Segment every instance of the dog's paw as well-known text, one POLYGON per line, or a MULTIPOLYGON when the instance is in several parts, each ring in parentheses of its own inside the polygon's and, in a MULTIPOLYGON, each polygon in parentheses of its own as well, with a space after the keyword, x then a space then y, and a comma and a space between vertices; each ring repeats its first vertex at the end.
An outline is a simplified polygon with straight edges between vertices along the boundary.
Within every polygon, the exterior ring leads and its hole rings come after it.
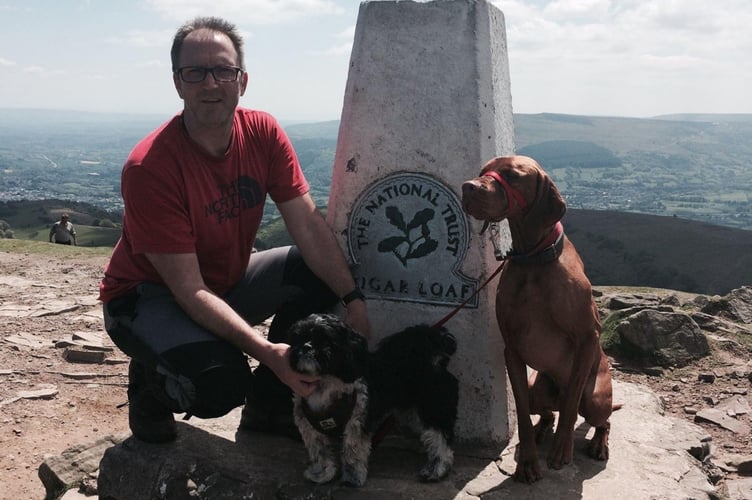
POLYGON ((609 460, 608 429, 597 428, 593 437, 588 443, 586 450, 586 454, 592 458, 598 460, 605 461, 609 460))
POLYGON ((520 463, 519 462, 513 475, 514 481, 529 484, 531 484, 539 480, 543 477, 537 458, 535 461, 524 463, 520 463))
POLYGON ((365 485, 367 477, 367 468, 364 464, 356 463, 354 464, 344 464, 343 466, 341 482, 348 486, 357 487, 361 487, 365 485))
POLYGON ((304 472, 304 477, 309 480, 315 483, 320 484, 326 483, 332 480, 337 474, 337 468, 335 463, 326 461, 328 462, 316 462, 309 466, 304 472))
POLYGON ((423 468, 419 471, 419 476, 422 481, 427 482, 436 482, 445 479, 450 471, 452 465, 451 461, 442 460, 441 458, 436 458, 426 463, 423 468))

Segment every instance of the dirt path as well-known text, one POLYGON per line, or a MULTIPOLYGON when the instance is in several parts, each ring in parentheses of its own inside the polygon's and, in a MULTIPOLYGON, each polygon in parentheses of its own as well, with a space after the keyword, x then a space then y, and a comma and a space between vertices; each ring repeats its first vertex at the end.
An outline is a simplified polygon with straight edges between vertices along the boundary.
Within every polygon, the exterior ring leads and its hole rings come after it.
POLYGON ((58 454, 70 446, 90 442, 102 436, 127 433, 127 407, 117 409, 118 405, 126 401, 127 359, 117 348, 106 353, 107 362, 94 364, 67 361, 61 341, 72 339, 74 335, 92 339, 103 338, 105 345, 112 344, 104 334, 101 317, 101 305, 97 302, 98 284, 107 258, 50 258, 46 256, 0 253, 0 451, 1 498, 43 499, 46 493, 36 473, 46 454, 58 454))
MULTIPOLYGON (((89 443, 104 436, 128 433, 127 407, 117 407, 126 402, 127 358, 117 348, 107 351, 105 362, 89 363, 73 362, 66 358, 65 342, 76 336, 95 342, 99 337, 105 346, 112 345, 102 328, 101 305, 97 302, 98 286, 107 257, 69 257, 0 252, 0 451, 0 497, 12 499, 43 499, 46 491, 38 477, 38 469, 46 455, 57 455, 70 446, 89 443)), ((729 352, 717 352, 692 366, 680 370, 668 371, 659 377, 614 370, 615 378, 648 386, 662 398, 669 414, 692 421, 694 417, 685 409, 707 407, 710 402, 723 400, 736 393, 749 398, 747 391, 752 384, 747 378, 720 377, 713 385, 698 380, 698 374, 720 372, 747 363, 748 355, 739 356, 729 352)), ((721 454, 752 455, 752 436, 741 436, 711 424, 700 424, 713 437, 712 448, 721 454)))

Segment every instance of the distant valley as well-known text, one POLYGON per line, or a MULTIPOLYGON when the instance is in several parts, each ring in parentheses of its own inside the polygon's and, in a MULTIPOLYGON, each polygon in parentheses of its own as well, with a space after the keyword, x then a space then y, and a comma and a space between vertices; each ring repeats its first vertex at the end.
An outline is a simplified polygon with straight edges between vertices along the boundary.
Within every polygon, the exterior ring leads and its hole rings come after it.
MULTIPOLYGON (((570 207, 564 221, 567 233, 579 248, 593 283, 663 287, 700 293, 725 293, 752 280, 752 115, 676 115, 645 119, 544 114, 515 114, 516 152, 535 157, 555 180, 570 207)), ((122 211, 119 185, 121 166, 134 144, 168 117, 116 115, 28 110, 0 110, 0 234, 16 238, 46 241, 48 228, 62 209, 72 211, 79 228, 79 241, 88 246, 112 246, 118 237, 122 211)), ((327 122, 285 125, 295 146, 317 203, 324 208, 327 203, 339 123, 327 122)), ((268 205, 258 246, 274 246, 289 242, 273 205, 268 205)))
MULTIPOLYGON (((555 180, 571 208, 633 212, 680 217, 749 230, 752 226, 752 115, 674 115, 649 119, 543 114, 515 114, 516 152, 535 157, 555 180)), ((0 109, 0 201, 54 198, 87 202, 109 211, 122 211, 119 187, 121 166, 135 142, 169 117, 0 109)), ((285 127, 295 146, 318 203, 327 203, 338 130, 338 121, 294 124, 285 127)), ((270 209, 267 221, 277 214, 270 209)))

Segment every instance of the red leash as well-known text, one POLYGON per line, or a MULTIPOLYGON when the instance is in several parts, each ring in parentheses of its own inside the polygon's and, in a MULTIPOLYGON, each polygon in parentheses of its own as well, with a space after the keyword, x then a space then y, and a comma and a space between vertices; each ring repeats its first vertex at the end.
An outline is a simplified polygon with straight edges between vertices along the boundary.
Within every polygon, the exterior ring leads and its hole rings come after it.
MULTIPOLYGON (((449 313, 431 327, 432 328, 437 329, 441 327, 455 315, 471 300, 484 288, 488 285, 493 278, 501 272, 507 260, 503 260, 499 266, 486 280, 481 286, 477 288, 475 292, 449 313)), ((392 416, 389 416, 377 429, 372 438, 372 445, 374 447, 380 443, 392 429, 396 423, 396 419, 392 416)))
POLYGON ((435 328, 437 329, 441 327, 454 316, 471 300, 484 288, 488 285, 493 278, 501 272, 507 260, 502 260, 502 261, 498 268, 483 282, 481 286, 477 288, 475 292, 466 299, 453 310, 432 326, 431 328, 435 328))

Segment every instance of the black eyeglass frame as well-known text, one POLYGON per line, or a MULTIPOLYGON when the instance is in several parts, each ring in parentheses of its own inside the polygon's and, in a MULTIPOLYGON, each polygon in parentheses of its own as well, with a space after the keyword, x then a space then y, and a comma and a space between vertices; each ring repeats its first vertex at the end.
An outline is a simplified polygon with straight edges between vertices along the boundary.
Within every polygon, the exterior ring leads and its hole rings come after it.
POLYGON ((176 69, 175 72, 184 83, 202 83, 210 72, 216 82, 221 83, 229 83, 237 81, 240 74, 244 71, 242 68, 234 66, 217 66, 213 67, 191 66, 187 66, 176 69), (201 71, 201 79, 197 80, 186 79, 184 72, 186 70, 197 70, 201 71), (231 79, 222 79, 218 78, 216 72, 218 70, 234 70, 234 77, 231 79))

